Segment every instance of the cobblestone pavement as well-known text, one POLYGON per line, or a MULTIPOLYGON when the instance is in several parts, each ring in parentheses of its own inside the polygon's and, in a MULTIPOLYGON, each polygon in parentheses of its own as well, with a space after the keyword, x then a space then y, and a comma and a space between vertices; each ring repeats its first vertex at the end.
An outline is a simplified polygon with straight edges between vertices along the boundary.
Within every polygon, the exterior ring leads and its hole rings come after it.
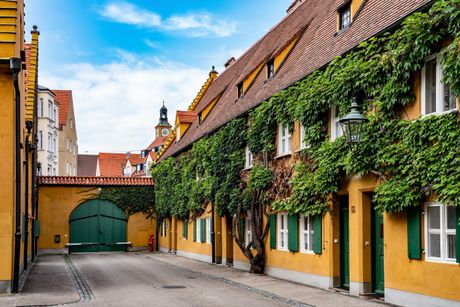
POLYGON ((251 274, 223 266, 212 265, 167 254, 129 253, 98 253, 88 254, 41 256, 30 272, 22 294, 5 296, 0 296, 0 306, 39 306, 62 305, 97 306, 294 306, 383 306, 379 303, 300 285, 262 275, 251 274))

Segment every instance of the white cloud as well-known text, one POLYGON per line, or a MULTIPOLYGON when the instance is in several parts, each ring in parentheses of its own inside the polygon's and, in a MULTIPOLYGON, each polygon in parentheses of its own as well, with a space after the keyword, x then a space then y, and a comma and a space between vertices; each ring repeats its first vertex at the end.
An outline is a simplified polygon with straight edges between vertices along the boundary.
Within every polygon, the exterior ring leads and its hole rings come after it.
POLYGON ((73 93, 80 152, 99 152, 110 151, 123 152, 133 150, 139 150, 145 148, 154 138, 154 126, 158 123, 160 110, 164 98, 169 112, 169 123, 174 124, 176 109, 185 110, 191 102, 206 79, 208 72, 176 63, 162 62, 157 59, 153 59, 143 62, 139 60, 131 61, 130 57, 135 55, 131 54, 125 59, 105 65, 97 65, 86 63, 79 63, 66 66, 59 75, 50 75, 45 72, 41 74, 41 84, 51 88, 66 89, 72 89, 73 93))
POLYGON ((157 14, 140 8, 130 3, 122 1, 117 2, 109 3, 100 11, 102 16, 115 21, 122 23, 147 27, 155 27, 161 25, 161 17, 157 14))
POLYGON ((175 15, 167 18, 163 18, 158 14, 154 12, 146 10, 128 2, 124 1, 115 1, 107 4, 99 11, 100 15, 112 21, 153 29, 179 33, 188 36, 196 37, 207 36, 227 37, 232 35, 236 30, 236 22, 220 19, 207 13, 179 15, 175 15))

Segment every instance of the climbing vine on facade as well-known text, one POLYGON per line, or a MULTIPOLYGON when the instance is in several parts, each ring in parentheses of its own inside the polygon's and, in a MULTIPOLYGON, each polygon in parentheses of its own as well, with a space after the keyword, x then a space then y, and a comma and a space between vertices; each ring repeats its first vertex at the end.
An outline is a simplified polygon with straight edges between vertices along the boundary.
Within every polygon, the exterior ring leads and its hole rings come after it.
POLYGON ((340 185, 353 175, 373 174, 379 178, 380 184, 375 192, 373 201, 379 211, 398 212, 412 206, 418 206, 424 199, 436 195, 442 203, 458 205, 460 198, 460 125, 457 114, 434 115, 411 120, 405 112, 405 107, 416 100, 414 86, 417 75, 423 67, 428 56, 439 53, 445 83, 457 97, 460 93, 460 0, 440 0, 427 12, 418 12, 408 17, 397 30, 369 39, 344 56, 335 57, 324 69, 314 71, 310 75, 272 96, 250 112, 248 118, 236 118, 210 136, 203 137, 185 152, 161 162, 151 170, 155 181, 155 199, 157 214, 165 217, 169 215, 188 218, 190 213, 199 215, 211 202, 219 215, 233 216, 234 236, 238 244, 250 261, 255 272, 264 271, 264 240, 267 231, 262 222, 250 227, 257 238, 245 245, 242 237, 235 230, 245 211, 258 213, 259 217, 272 211, 286 211, 293 214, 316 215, 329 210, 332 197, 338 192, 340 185), (361 106, 369 120, 362 137, 361 144, 352 152, 342 137, 329 142, 327 125, 331 109, 337 109, 339 116, 348 113, 352 98, 363 93, 361 106), (302 151, 300 160, 292 171, 290 166, 273 162, 277 128, 279 124, 292 126, 297 120, 304 128, 304 140, 307 148, 302 151), (246 176, 242 176, 244 161, 243 148, 247 144, 254 155, 256 164, 246 176), (250 248, 255 243, 256 255, 250 248))

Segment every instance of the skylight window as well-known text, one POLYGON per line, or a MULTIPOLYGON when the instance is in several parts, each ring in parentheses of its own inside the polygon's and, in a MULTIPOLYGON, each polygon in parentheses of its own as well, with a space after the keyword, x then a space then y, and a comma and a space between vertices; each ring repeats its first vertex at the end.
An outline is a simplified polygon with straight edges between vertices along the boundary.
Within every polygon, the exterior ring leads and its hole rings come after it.
POLYGON ((339 10, 339 30, 343 30, 349 27, 351 23, 351 7, 350 3, 348 3, 339 10))

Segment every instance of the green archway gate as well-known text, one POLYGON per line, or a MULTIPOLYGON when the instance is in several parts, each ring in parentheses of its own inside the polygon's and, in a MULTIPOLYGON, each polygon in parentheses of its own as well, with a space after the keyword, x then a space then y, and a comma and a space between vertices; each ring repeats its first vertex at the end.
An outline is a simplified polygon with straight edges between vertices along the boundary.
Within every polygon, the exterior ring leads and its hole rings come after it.
POLYGON ((125 213, 113 203, 103 200, 91 200, 81 204, 71 212, 69 221, 70 225, 70 236, 69 253, 111 251, 126 251, 127 231, 127 218, 125 213))

